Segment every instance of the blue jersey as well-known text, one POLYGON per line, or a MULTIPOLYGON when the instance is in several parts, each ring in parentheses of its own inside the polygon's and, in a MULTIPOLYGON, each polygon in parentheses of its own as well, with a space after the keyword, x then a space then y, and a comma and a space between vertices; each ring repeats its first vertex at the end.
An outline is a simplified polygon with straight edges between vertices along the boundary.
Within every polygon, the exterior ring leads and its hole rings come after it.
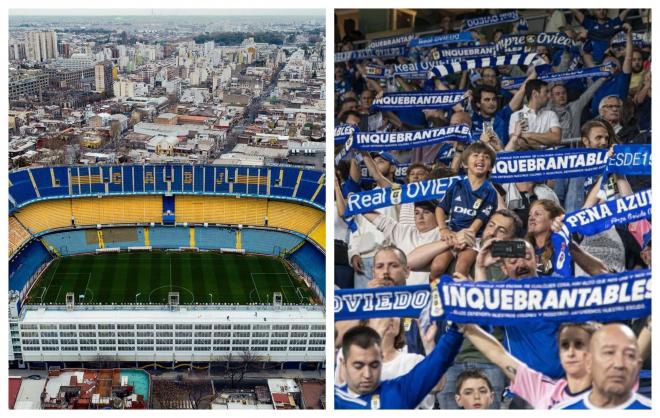
POLYGON ((536 321, 514 326, 504 326, 505 336, 504 342, 506 348, 511 354, 522 362, 528 365, 531 369, 536 370, 553 379, 557 379, 563 377, 565 373, 560 363, 557 339, 558 324, 552 322, 540 321, 536 321))
POLYGON ((602 98, 612 95, 617 96, 623 100, 628 96, 628 94, 631 78, 631 74, 625 74, 620 72, 607 81, 597 90, 592 99, 592 104, 591 108, 592 114, 595 117, 599 115, 599 111, 598 107, 602 98))
POLYGON ((608 19, 603 23, 599 23, 597 20, 587 16, 583 20, 582 24, 588 31, 588 37, 592 45, 592 54, 594 62, 599 64, 603 60, 605 51, 608 49, 609 39, 622 29, 622 22, 620 18, 608 19))
POLYGON ((572 399, 558 405, 553 409, 577 409, 584 410, 613 409, 623 410, 646 409, 651 409, 651 400, 635 392, 628 401, 623 404, 613 408, 600 408, 592 404, 589 400, 590 390, 580 397, 576 399, 572 399))
POLYGON ((510 118, 513 113, 511 106, 507 105, 501 109, 492 117, 485 117, 480 113, 474 112, 472 115, 472 134, 479 137, 483 131, 483 122, 491 122, 495 132, 505 146, 508 142, 509 136, 508 131, 510 118))
POLYGON ((450 328, 441 338, 434 349, 429 355, 406 374, 394 379, 382 381, 377 389, 370 394, 360 395, 349 392, 346 385, 335 387, 335 409, 414 409, 436 385, 442 376, 453 363, 455 357, 459 351, 464 338, 456 329, 450 328))
POLYGON ((497 194, 490 181, 486 180, 478 189, 473 191, 468 178, 454 182, 448 189, 444 197, 440 202, 440 206, 444 211, 449 220, 448 226, 452 231, 457 232, 463 229, 470 227, 474 220, 478 219, 482 220, 483 224, 482 228, 478 231, 477 236, 480 236, 482 231, 490 216, 497 206, 497 194))

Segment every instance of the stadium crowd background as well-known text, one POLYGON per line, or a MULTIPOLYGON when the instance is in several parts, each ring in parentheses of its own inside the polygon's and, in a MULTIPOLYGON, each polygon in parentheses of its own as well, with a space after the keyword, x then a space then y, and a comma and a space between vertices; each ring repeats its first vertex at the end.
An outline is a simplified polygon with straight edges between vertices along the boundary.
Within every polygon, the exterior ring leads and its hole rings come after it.
MULTIPOLYGON (((559 229, 564 214, 650 188, 650 176, 609 175, 606 180, 585 177, 498 185, 487 180, 498 153, 563 148, 610 148, 615 144, 651 144, 651 78, 650 9, 517 11, 533 20, 474 28, 472 37, 484 46, 514 33, 562 32, 574 40, 573 47, 532 46, 546 71, 559 72, 611 65, 609 77, 575 79, 551 84, 539 81, 535 67, 514 65, 457 72, 441 78, 407 79, 401 77, 371 78, 369 66, 385 67, 436 58, 438 49, 457 45, 415 49, 406 56, 335 62, 335 126, 354 125, 361 132, 411 131, 457 124, 469 124, 475 145, 447 142, 404 151, 370 153, 353 151, 336 160, 335 209, 335 287, 343 289, 426 283, 446 273, 458 280, 496 280, 553 275, 551 233, 559 229), (400 204, 349 218, 343 218, 347 196, 376 187, 382 188, 460 174, 469 176, 460 186, 449 190, 443 200, 400 204), (448 110, 438 109, 379 111, 370 105, 384 93, 445 90, 469 90, 469 99, 448 110), (493 240, 524 240, 526 257, 499 260, 490 253, 493 240), (502 77, 525 77, 525 83, 518 91, 501 88, 502 77)), ((629 321, 622 325, 540 323, 536 325, 486 328, 470 325, 461 328, 465 340, 440 381, 432 382, 418 408, 550 408, 575 399, 594 388, 605 393, 612 389, 592 360, 604 341, 620 341, 634 351, 630 365, 619 365, 621 385, 650 397, 650 343, 651 317, 629 321), (643 373, 637 381, 641 358, 643 373)), ((379 397, 372 396, 370 404, 361 401, 384 381, 405 375, 432 352, 436 343, 451 352, 454 331, 445 324, 422 325, 414 318, 387 318, 337 322, 335 333, 337 351, 335 401, 337 407, 411 407, 388 398, 401 397, 404 389, 381 385, 379 397), (349 352, 361 356, 359 362, 344 361, 349 352)), ((576 276, 604 274, 651 267, 651 219, 615 227, 590 237, 574 236, 570 245, 576 276)), ((500 14, 504 10, 474 11, 462 14, 441 10, 427 11, 423 35, 457 33, 469 17, 500 14)), ((365 49, 369 43, 353 16, 336 11, 336 53, 365 49)), ((402 35, 401 30, 370 37, 402 35)), ((336 155, 340 154, 343 144, 336 143, 336 155)), ((423 32, 411 25, 409 31, 423 32)), ((370 11, 359 11, 360 18, 370 11)))

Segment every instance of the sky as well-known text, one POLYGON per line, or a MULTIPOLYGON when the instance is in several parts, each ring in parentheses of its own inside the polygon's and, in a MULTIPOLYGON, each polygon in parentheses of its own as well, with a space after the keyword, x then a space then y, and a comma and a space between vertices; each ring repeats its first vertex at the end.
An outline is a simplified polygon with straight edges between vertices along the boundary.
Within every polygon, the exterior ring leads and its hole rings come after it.
POLYGON ((138 16, 159 15, 180 15, 197 16, 202 15, 206 16, 210 15, 235 16, 266 16, 270 15, 279 16, 325 16, 325 9, 197 9, 191 8, 185 9, 173 8, 169 9, 165 8, 155 9, 132 9, 128 8, 108 9, 40 9, 8 9, 9 16, 121 16, 138 16))

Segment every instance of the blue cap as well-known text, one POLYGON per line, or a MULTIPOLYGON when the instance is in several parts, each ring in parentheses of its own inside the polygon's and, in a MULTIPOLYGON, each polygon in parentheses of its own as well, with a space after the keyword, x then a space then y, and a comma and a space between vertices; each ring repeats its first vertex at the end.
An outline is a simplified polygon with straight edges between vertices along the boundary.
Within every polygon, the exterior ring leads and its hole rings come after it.
POLYGON ((643 249, 649 246, 651 242, 652 235, 652 231, 648 231, 647 233, 643 235, 643 244, 642 249, 643 249))
POLYGON ((374 155, 372 153, 372 157, 379 157, 384 159, 394 165, 398 165, 398 162, 396 158, 390 153, 384 151, 380 151, 374 155))

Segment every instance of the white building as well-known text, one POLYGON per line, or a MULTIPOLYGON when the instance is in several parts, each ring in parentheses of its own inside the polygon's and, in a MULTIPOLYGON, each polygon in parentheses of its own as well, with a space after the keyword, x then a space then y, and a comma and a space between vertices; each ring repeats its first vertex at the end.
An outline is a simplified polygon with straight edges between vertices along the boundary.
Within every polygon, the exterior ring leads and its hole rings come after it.
MULTIPOLYGON (((208 361, 239 360, 247 353, 260 361, 283 362, 325 362, 325 320, 322 306, 283 306, 279 307, 249 306, 180 306, 175 309, 164 306, 135 305, 131 306, 85 307, 77 306, 70 311, 63 306, 26 306, 10 328, 11 335, 17 335, 20 341, 20 354, 23 362, 37 362, 96 361, 100 358, 109 358, 117 361, 154 362, 208 361)), ((10 360, 17 358, 16 353, 10 352, 10 360)))

